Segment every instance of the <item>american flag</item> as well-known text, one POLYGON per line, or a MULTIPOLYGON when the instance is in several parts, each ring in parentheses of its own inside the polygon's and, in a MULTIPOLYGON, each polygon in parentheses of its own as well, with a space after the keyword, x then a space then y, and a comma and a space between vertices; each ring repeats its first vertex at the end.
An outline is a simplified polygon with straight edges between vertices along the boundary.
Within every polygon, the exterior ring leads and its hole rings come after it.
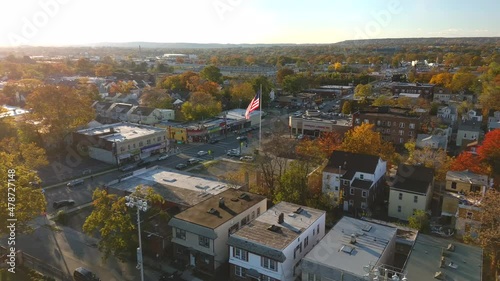
POLYGON ((246 119, 250 119, 250 113, 258 109, 259 109, 260 101, 260 92, 258 91, 255 96, 252 100, 248 106, 246 111, 245 116, 246 119))

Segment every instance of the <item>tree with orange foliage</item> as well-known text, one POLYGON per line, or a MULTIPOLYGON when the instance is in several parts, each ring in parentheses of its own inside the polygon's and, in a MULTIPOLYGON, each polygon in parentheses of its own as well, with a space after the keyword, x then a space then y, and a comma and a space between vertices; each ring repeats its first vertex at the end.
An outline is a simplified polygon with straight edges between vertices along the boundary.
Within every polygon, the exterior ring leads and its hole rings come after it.
POLYGON ((481 174, 489 174, 489 170, 487 166, 481 163, 479 156, 468 151, 464 151, 455 158, 451 162, 449 169, 453 171, 461 171, 468 170, 474 173, 481 174))
POLYGON ((479 147, 478 152, 480 160, 490 166, 492 171, 494 175, 500 175, 500 129, 496 129, 485 134, 485 138, 481 146, 479 147))
POLYGON ((319 147, 322 151, 324 156, 327 157, 336 149, 338 149, 342 142, 341 137, 338 133, 334 132, 322 132, 320 137, 318 138, 317 142, 319 147))
POLYGON ((378 156, 387 161, 394 160, 395 150, 392 144, 388 142, 383 140, 380 133, 373 131, 374 124, 368 124, 364 123, 350 130, 345 134, 344 139, 341 146, 340 145, 341 150, 356 153, 372 155, 378 156))

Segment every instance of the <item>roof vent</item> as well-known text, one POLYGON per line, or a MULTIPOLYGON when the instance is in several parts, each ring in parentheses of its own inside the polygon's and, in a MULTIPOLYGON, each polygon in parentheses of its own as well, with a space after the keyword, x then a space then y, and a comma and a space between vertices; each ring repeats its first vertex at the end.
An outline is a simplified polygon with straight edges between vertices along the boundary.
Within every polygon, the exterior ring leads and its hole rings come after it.
POLYGON ((343 245, 341 249, 341 251, 350 255, 351 255, 354 249, 354 247, 346 245, 343 245))
POLYGON ((351 234, 350 243, 351 244, 355 244, 356 242, 356 235, 355 234, 351 234))
POLYGON ((249 200, 250 198, 250 197, 247 193, 243 193, 239 195, 239 199, 249 200))
POLYGON ((295 217, 295 214, 293 213, 289 213, 288 216, 291 217, 295 217))
POLYGON ((362 230, 366 232, 370 232, 370 231, 372 228, 372 226, 367 224, 368 225, 364 225, 362 229, 362 230))
POLYGON ((280 213, 278 217, 278 224, 280 224, 284 223, 284 213, 280 213))
POLYGON ((299 214, 303 211, 302 207, 299 207, 298 209, 294 211, 294 213, 299 214))
POLYGON ((216 215, 218 212, 215 208, 212 208, 207 211, 208 213, 216 215))
POLYGON ((219 198, 219 206, 220 208, 224 208, 225 206, 225 202, 223 197, 219 198))
POLYGON ((271 226, 267 228, 269 230, 273 232, 281 232, 281 227, 275 225, 271 225, 271 226))

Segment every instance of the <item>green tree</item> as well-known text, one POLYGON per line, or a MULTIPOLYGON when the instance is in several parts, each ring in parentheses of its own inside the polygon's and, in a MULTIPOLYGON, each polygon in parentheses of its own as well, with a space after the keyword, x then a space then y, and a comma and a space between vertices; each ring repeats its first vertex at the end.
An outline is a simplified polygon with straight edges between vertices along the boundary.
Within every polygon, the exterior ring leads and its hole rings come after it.
POLYGON ((357 99, 358 98, 364 99, 372 95, 373 91, 372 87, 370 84, 362 85, 364 84, 360 84, 356 86, 354 95, 357 99))
POLYGON ((214 97, 206 93, 202 92, 195 92, 191 94, 189 101, 185 102, 182 106, 181 111, 184 116, 187 120, 201 120, 210 118, 216 116, 221 113, 222 109, 221 102, 216 101, 214 97))
POLYGON ((344 101, 342 108, 342 113, 345 114, 351 114, 352 112, 352 105, 350 101, 344 101))
POLYGON ((372 105, 375 106, 394 106, 395 104, 394 99, 393 101, 392 97, 385 95, 380 95, 373 101, 372 105))
POLYGON ((307 88, 309 86, 309 82, 307 77, 305 75, 301 74, 296 74, 298 75, 289 75, 284 78, 282 83, 284 91, 289 93, 296 94, 307 88))
MULTIPOLYGON (((0 199, 0 219, 8 226, 8 219, 16 218, 15 231, 18 235, 24 233, 28 233, 33 230, 30 224, 32 220, 41 215, 45 209, 46 205, 45 197, 39 188, 34 188, 29 182, 40 182, 38 175, 32 168, 34 165, 29 166, 23 161, 23 157, 19 157, 19 150, 14 155, 0 149, 0 169, 2 172, 0 175, 0 180, 3 184, 0 185, 0 193, 4 195, 0 199)), ((6 226, 0 229, 0 235, 8 234, 9 230, 6 226)), ((26 162, 30 159, 25 155, 26 162)))
POLYGON ((242 82, 244 83, 240 83, 232 85, 230 89, 231 97, 232 102, 233 100, 233 106, 235 107, 239 106, 239 107, 248 105, 248 103, 252 100, 256 93, 253 88, 252 84, 248 82, 242 82))
MULTIPOLYGON (((123 261, 133 253, 138 242, 136 223, 136 209, 128 208, 124 197, 119 197, 115 194, 110 194, 104 190, 100 189, 96 189, 93 194, 93 209, 91 214, 87 217, 83 226, 83 231, 89 235, 99 235, 100 239, 98 243, 98 248, 103 255, 101 259, 105 260, 112 255, 123 261)), ((146 222, 155 214, 162 213, 161 206, 164 202, 163 198, 159 195, 150 187, 138 186, 131 196, 145 199, 151 208, 141 215, 141 219, 146 222)), ((143 224, 142 231, 146 229, 143 224)))
POLYGON ((277 203, 283 201, 289 202, 297 204, 304 205, 305 201, 308 196, 308 181, 307 177, 310 171, 309 166, 306 162, 300 161, 294 161, 290 163, 289 168, 288 168, 281 177, 279 183, 279 187, 274 197, 274 203, 277 203))
POLYGON ((200 76, 205 79, 212 82, 220 83, 222 79, 222 75, 219 68, 213 65, 209 65, 211 66, 207 66, 200 72, 200 76))
POLYGON ((261 97, 262 101, 262 105, 268 105, 270 101, 270 93, 273 88, 273 85, 271 81, 265 76, 259 75, 251 80, 250 82, 252 85, 255 92, 258 92, 262 85, 262 93, 261 97))
POLYGON ((430 221, 428 215, 422 210, 416 210, 413 215, 408 218, 409 227, 417 230, 424 233, 428 233, 430 230, 430 221))
POLYGON ((456 92, 464 90, 472 90, 472 87, 474 84, 478 79, 474 74, 470 73, 466 73, 458 72, 453 75, 453 78, 451 82, 451 89, 456 92))

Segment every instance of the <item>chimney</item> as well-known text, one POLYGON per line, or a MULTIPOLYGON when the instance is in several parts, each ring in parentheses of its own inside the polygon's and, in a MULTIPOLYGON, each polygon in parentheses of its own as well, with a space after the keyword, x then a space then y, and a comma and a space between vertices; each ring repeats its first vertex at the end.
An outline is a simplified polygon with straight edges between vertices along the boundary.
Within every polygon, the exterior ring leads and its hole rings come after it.
POLYGON ((284 221, 284 213, 280 213, 278 217, 278 224, 282 224, 284 221))
POLYGON ((350 244, 355 244, 356 242, 356 235, 355 234, 351 234, 350 244))
POLYGON ((219 200, 219 206, 220 208, 224 208, 225 206, 225 202, 223 197, 220 197, 219 200))

